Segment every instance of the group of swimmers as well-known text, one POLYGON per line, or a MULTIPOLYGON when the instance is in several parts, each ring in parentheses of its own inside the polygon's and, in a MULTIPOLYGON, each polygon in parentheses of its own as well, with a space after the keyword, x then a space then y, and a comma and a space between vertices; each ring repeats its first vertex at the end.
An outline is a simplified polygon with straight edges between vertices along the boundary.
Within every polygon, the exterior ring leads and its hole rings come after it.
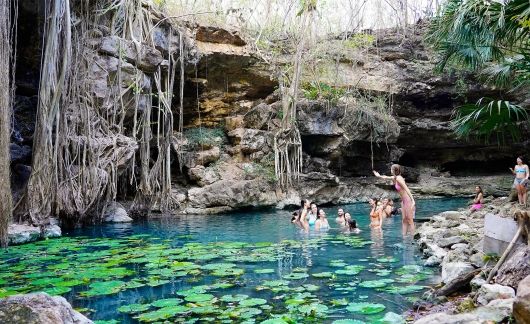
MULTIPOLYGON (((378 171, 373 171, 373 174, 380 179, 389 180, 395 188, 401 199, 402 229, 403 235, 414 234, 415 201, 402 175, 402 169, 400 165, 394 164, 390 168, 391 176, 381 175, 378 171)), ((330 228, 324 209, 318 210, 317 205, 307 200, 302 200, 300 210, 293 213, 291 222, 302 228, 304 231, 308 231, 313 225, 316 230, 325 230, 330 228)), ((370 227, 376 229, 381 228, 383 219, 396 214, 397 210, 393 205, 392 200, 383 199, 380 204, 378 199, 374 198, 369 201, 371 206, 370 217, 370 227)), ((360 230, 357 226, 357 222, 351 217, 350 213, 346 212, 340 207, 337 212, 338 215, 336 221, 345 232, 359 232, 360 230)))
MULTIPOLYGON (((302 200, 300 210, 293 212, 292 215, 291 222, 307 232, 313 227, 316 231, 324 231, 331 228, 328 221, 326 213, 323 209, 319 209, 315 203, 312 203, 308 200, 302 200)), ((350 212, 345 212, 343 208, 338 208, 337 213, 336 222, 344 232, 353 233, 359 233, 360 229, 358 228, 356 220, 352 218, 350 212)))

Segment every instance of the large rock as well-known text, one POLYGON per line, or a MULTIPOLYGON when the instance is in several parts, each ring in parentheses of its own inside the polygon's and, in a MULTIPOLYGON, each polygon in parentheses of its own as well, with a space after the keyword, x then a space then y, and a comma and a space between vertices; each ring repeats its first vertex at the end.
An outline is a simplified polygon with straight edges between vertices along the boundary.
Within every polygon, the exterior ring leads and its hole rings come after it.
POLYGON ((220 157, 220 148, 216 146, 205 150, 199 151, 186 152, 183 157, 183 164, 188 168, 192 168, 198 166, 204 166, 211 163, 218 161, 220 157))
POLYGON ((510 287, 497 284, 483 284, 477 292, 477 302, 482 305, 487 305, 491 301, 497 299, 508 299, 515 298, 515 293, 514 289, 510 287))
POLYGON ((104 221, 108 223, 124 223, 131 222, 134 220, 133 219, 129 217, 127 212, 124 207, 120 204, 116 202, 112 202, 111 205, 106 208, 104 215, 104 221))
POLYGON ((496 277, 495 281, 500 284, 510 286, 516 288, 522 280, 526 277, 530 275, 530 247, 526 245, 520 245, 515 251, 512 255, 500 268, 496 277))
POLYGON ((525 277, 519 284, 517 290, 517 296, 514 303, 513 308, 513 315, 517 323, 530 323, 530 276, 525 277))
POLYGON ((42 235, 41 236, 41 231, 38 227, 25 224, 10 224, 8 227, 8 237, 9 245, 16 245, 28 243, 36 241, 42 238, 49 238, 60 237, 62 234, 61 229, 58 225, 54 224, 50 224, 44 227, 42 235))
POLYGON ((259 129, 265 129, 271 119, 275 117, 276 113, 271 106, 264 103, 261 103, 255 107, 245 114, 244 119, 244 123, 245 127, 250 128, 261 130, 259 129))
POLYGON ((110 36, 101 38, 99 52, 119 58, 122 57, 128 62, 137 64, 140 69, 147 72, 155 72, 158 66, 162 63, 163 59, 161 52, 155 48, 143 44, 138 47, 131 41, 125 40, 116 36, 110 36))
POLYGON ((273 137, 271 132, 258 130, 254 129, 244 128, 238 128, 228 133, 228 135, 231 139, 234 145, 239 145, 242 152, 246 154, 251 154, 257 152, 262 152, 265 154, 270 151, 273 144, 273 137))
POLYGON ((456 314, 438 313, 429 315, 414 322, 414 324, 488 324, 493 322, 497 323, 503 321, 511 315, 512 309, 513 299, 504 299, 502 300, 492 300, 488 305, 477 308, 468 313, 456 314))
POLYGON ((92 324, 93 322, 80 313, 74 310, 64 297, 56 296, 52 297, 45 293, 34 293, 36 294, 20 295, 11 296, 4 299, 0 299, 0 323, 11 324, 92 324))
POLYGON ((442 282, 447 283, 451 281, 461 275, 472 271, 475 269, 472 265, 466 262, 447 262, 449 263, 444 263, 442 266, 442 282))
POLYGON ((444 238, 439 241, 438 244, 440 247, 444 248, 448 248, 456 244, 465 242, 467 241, 463 238, 459 236, 453 236, 445 238, 444 238))

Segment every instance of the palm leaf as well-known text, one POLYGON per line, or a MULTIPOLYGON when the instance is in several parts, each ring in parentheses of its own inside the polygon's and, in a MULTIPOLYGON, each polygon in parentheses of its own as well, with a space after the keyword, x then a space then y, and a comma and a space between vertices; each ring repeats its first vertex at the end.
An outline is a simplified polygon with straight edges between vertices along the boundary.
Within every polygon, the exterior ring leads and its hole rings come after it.
POLYGON ((495 100, 487 98, 482 98, 475 104, 469 104, 461 106, 454 111, 451 122, 451 127, 458 138, 469 139, 473 138, 485 141, 488 144, 493 138, 500 144, 504 144, 509 137, 512 141, 518 141, 521 137, 521 127, 524 122, 528 122, 530 116, 527 110, 520 106, 516 105, 504 100, 495 100))

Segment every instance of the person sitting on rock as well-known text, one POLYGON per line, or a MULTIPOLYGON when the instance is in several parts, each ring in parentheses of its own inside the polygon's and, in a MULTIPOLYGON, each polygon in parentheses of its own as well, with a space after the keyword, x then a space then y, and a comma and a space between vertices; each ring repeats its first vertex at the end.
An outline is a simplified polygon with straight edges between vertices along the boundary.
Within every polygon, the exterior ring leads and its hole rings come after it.
POLYGON ((315 228, 317 231, 322 230, 326 230, 330 228, 328 220, 327 220, 325 211, 322 209, 320 209, 319 212, 319 216, 315 224, 315 228))
POLYGON ((344 212, 343 208, 339 208, 337 212, 338 214, 338 215, 335 220, 337 224, 338 224, 342 227, 345 227, 346 225, 346 221, 344 212))
POLYGON ((483 200, 483 192, 481 187, 480 186, 476 186, 475 190, 476 194, 471 207, 470 212, 472 213, 482 208, 483 200))

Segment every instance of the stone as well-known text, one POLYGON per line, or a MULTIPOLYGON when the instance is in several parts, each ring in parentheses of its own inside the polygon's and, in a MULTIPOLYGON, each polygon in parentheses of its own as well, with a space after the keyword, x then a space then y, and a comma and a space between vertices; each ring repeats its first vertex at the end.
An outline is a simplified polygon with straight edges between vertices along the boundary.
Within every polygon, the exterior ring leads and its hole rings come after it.
POLYGON ((435 267, 441 264, 443 260, 444 259, 437 257, 439 256, 432 255, 424 261, 424 266, 431 267, 435 267))
POLYGON ((464 218, 464 216, 461 212, 457 211, 447 211, 440 214, 440 216, 447 218, 445 219, 460 221, 461 218, 464 218))
POLYGON ((205 166, 211 163, 218 161, 220 157, 221 152, 219 147, 216 146, 205 150, 199 151, 186 152, 183 157, 183 164, 188 168, 193 168, 197 166, 205 166))
POLYGON ((515 291, 512 287, 505 286, 498 284, 483 284, 477 292, 477 302, 482 305, 487 305, 490 301, 498 299, 506 299, 515 298, 515 291))
POLYGON ((41 238, 41 233, 39 228, 33 226, 22 224, 10 224, 8 228, 8 235, 9 245, 16 245, 23 244, 36 241, 41 238))
POLYGON ((499 269, 496 277, 495 281, 500 284, 510 286, 516 288, 523 279, 530 275, 530 247, 524 244, 519 246, 513 251, 511 255, 503 264, 499 269))
POLYGON ((264 131, 253 129, 243 128, 238 128, 228 133, 228 135, 232 140, 234 145, 239 145, 242 152, 246 154, 251 154, 257 152, 263 151, 265 153, 271 150, 273 142, 273 137, 271 132, 264 131))
POLYGON ((471 289, 475 291, 479 289, 485 284, 487 283, 485 279, 480 275, 475 276, 470 282, 471 289))
POLYGON ((222 44, 228 44, 238 46, 245 46, 246 42, 241 36, 238 30, 232 29, 234 30, 212 26, 201 26, 203 25, 197 27, 195 36, 196 40, 203 42, 215 43, 222 44))
POLYGON ((217 172, 211 168, 206 168, 203 166, 197 166, 188 170, 188 173, 190 177, 190 180, 195 181, 196 181, 198 185, 202 187, 208 185, 212 184, 220 179, 220 178, 217 172))
POLYGON ((274 110, 271 106, 264 103, 261 103, 253 108, 245 114, 244 119, 244 125, 246 128, 250 128, 259 130, 266 129, 267 125, 268 125, 270 120, 276 116, 276 112, 274 110))
POLYGON ((481 252, 478 252, 470 256, 469 260, 472 265, 478 268, 483 267, 485 263, 484 261, 485 255, 485 254, 481 252))
POLYGON ((480 324, 482 323, 478 317, 474 315, 467 313, 452 315, 445 313, 434 313, 436 314, 431 314, 424 317, 414 322, 414 324, 434 324, 432 323, 441 324, 480 324))
POLYGON ((131 222, 134 220, 133 219, 129 217, 127 212, 123 206, 119 203, 115 202, 112 202, 106 209, 104 214, 103 217, 104 221, 108 223, 124 223, 131 222))
POLYGON ((105 37, 102 37, 99 49, 100 52, 118 58, 122 58, 131 63, 136 63, 141 70, 147 72, 155 72, 157 67, 162 63, 163 59, 162 55, 160 51, 145 44, 142 44, 139 48, 131 41, 120 38, 116 36, 109 36, 105 37))
POLYGON ((458 243, 451 246, 452 251, 453 250, 464 251, 470 246, 468 244, 464 243, 458 243))
MULTIPOLYGON (((484 224, 484 239, 483 252, 487 254, 494 253, 501 256, 502 254, 514 236, 517 230, 517 223, 511 218, 507 218, 489 213, 485 215, 484 224)), ((521 238, 515 243, 522 243, 522 238, 521 238)))
POLYGON ((455 244, 461 243, 467 241, 465 239, 459 236, 454 236, 450 237, 441 239, 438 243, 439 246, 443 248, 448 248, 455 244))
POLYGON ((233 116, 227 117, 225 119, 225 129, 229 132, 238 128, 243 128, 244 122, 244 116, 240 115, 235 115, 237 116, 233 116))
POLYGON ((517 323, 530 323, 530 276, 526 276, 518 285, 516 298, 513 305, 513 315, 517 323))
POLYGON ((60 237, 62 236, 62 232, 60 227, 57 225, 49 225, 44 228, 44 237, 47 238, 53 238, 60 237))
POLYGON ((475 268, 470 264, 466 262, 462 262, 458 261, 460 262, 453 262, 443 263, 442 266, 442 282, 447 283, 451 281, 461 275, 474 270, 475 268))
POLYGON ((51 296, 45 293, 34 293, 32 294, 11 296, 0 300, 0 323, 6 323, 51 324, 92 324, 93 322, 80 313, 74 310, 71 305, 67 302, 65 298, 58 296, 51 296))

